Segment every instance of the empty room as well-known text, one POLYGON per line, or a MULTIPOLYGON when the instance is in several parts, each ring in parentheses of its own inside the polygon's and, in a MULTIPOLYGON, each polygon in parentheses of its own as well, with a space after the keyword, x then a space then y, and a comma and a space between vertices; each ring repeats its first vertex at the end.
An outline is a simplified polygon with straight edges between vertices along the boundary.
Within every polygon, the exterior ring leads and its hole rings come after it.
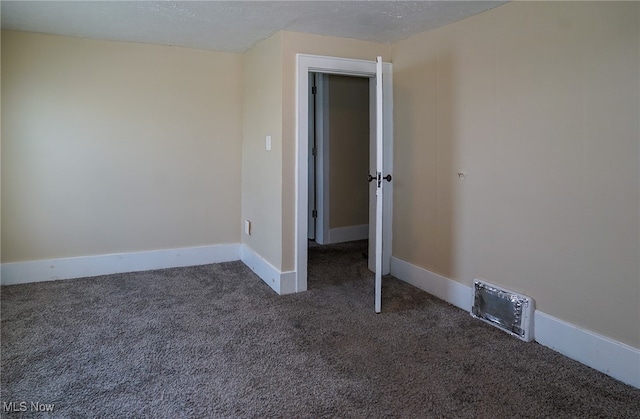
POLYGON ((1 398, 4 417, 640 417, 640 2, 582 1, 1 1, 0 246, 1 398))

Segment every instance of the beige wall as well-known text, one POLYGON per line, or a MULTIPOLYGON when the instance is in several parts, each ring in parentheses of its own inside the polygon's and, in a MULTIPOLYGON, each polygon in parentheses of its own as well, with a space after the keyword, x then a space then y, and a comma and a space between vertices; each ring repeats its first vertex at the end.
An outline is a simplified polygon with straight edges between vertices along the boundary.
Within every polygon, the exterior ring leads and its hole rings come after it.
POLYGON ((631 345, 640 348, 640 205, 639 4, 599 2, 521 2, 509 4, 434 31, 416 36, 393 45, 395 122, 394 256, 471 286, 474 276, 532 296, 542 312, 631 345), (464 181, 457 176, 458 171, 467 173, 464 181))
POLYGON ((243 242, 280 271, 292 271, 295 266, 295 174, 296 152, 295 136, 296 100, 296 53, 302 53, 374 60, 377 55, 389 56, 389 45, 334 37, 288 32, 277 33, 250 50, 244 55, 242 185, 242 219, 252 220, 252 236, 241 235, 243 242), (272 135, 272 152, 266 152, 264 146, 266 135, 272 135))
POLYGON ((278 269, 282 271, 282 153, 282 34, 278 33, 251 49, 244 58, 243 113, 242 182, 242 219, 251 221, 252 227, 251 237, 243 233, 241 241, 278 269), (272 151, 266 151, 265 140, 267 135, 272 137, 272 151))
POLYGON ((11 262, 239 242, 242 59, 240 55, 171 47, 100 41, 18 32, 2 31, 2 262, 11 262))
POLYGON ((330 190, 330 217, 329 224, 330 228, 335 228, 368 224, 369 185, 366 179, 369 167, 369 79, 363 78, 333 75, 329 75, 329 93, 328 98, 329 120, 330 190))
POLYGON ((283 61, 282 136, 282 236, 282 262, 283 270, 293 270, 295 266, 295 180, 296 146, 295 142, 296 134, 295 130, 296 112, 296 54, 299 53, 358 59, 374 60, 378 56, 382 56, 385 61, 390 61, 390 45, 335 37, 289 32, 282 32, 283 40, 283 61))

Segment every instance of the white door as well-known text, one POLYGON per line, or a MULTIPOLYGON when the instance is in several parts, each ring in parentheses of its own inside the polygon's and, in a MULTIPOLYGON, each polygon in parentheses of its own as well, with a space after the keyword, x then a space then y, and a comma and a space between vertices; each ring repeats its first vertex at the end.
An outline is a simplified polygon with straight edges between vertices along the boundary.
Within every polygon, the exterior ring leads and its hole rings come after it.
POLYGON ((378 56, 376 62, 376 172, 374 182, 376 182, 376 203, 375 226, 375 309, 376 313, 380 313, 381 309, 382 274, 382 245, 383 239, 382 235, 383 187, 383 90, 382 57, 378 56))

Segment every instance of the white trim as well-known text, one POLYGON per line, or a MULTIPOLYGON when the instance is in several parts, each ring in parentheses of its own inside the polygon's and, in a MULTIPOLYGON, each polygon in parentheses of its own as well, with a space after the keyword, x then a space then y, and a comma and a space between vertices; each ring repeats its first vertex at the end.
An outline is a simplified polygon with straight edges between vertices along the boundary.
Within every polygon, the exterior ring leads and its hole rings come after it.
POLYGON ((328 235, 329 239, 328 243, 337 243, 361 240, 367 239, 369 234, 369 224, 365 224, 361 225, 358 225, 342 227, 330 229, 328 235))
MULTIPOLYGON (((295 272, 296 292, 307 291, 307 252, 308 240, 307 236, 308 224, 307 210, 308 206, 308 73, 312 72, 370 77, 375 77, 376 66, 375 61, 358 60, 332 57, 297 54, 296 61, 296 158, 295 173, 296 193, 295 197, 296 205, 295 228, 295 272)), ((393 107, 392 64, 383 62, 383 75, 388 82, 384 87, 384 129, 385 147, 393 148, 393 107)), ((384 237, 383 258, 391 259, 391 220, 392 210, 383 211, 384 237)), ((392 174, 391 165, 392 157, 389 153, 390 162, 386 166, 392 174)), ((392 206, 390 195, 388 206, 392 206)))
MULTIPOLYGON (((640 388, 640 350, 556 318, 537 310, 534 313, 534 333, 535 341, 562 354, 634 387, 640 388)), ((397 278, 415 286, 466 311, 470 311, 474 289, 470 287, 394 257, 391 260, 391 274, 397 278)))
POLYGON ((295 285, 295 272, 291 271, 287 272, 281 272, 267 261, 250 248, 243 244, 240 250, 240 260, 255 273, 268 285, 277 293, 280 295, 288 294, 296 292, 295 285))
POLYGON ((330 128, 330 115, 329 108, 330 99, 329 78, 329 74, 318 74, 318 90, 320 93, 321 104, 318 122, 320 122, 317 128, 319 128, 318 137, 321 140, 317 143, 319 160, 317 161, 321 176, 318 177, 319 202, 318 205, 320 225, 322 232, 322 241, 318 241, 319 244, 324 244, 329 238, 329 233, 331 200, 330 167, 330 137, 331 133, 330 128))
POLYGON ((1 279, 2 285, 7 285, 87 277, 120 273, 200 265, 239 260, 240 256, 240 244, 223 244, 216 245, 138 252, 101 255, 7 263, 1 264, 1 279))
MULTIPOLYGON (((314 224, 317 224, 313 212, 317 210, 316 191, 317 182, 316 177, 318 171, 316 167, 316 158, 311 151, 308 154, 308 188, 309 192, 308 207, 308 225, 314 225, 315 228, 308 228, 308 239, 318 241, 318 235, 316 231, 319 228, 314 224)), ((313 150, 315 146, 316 132, 316 116, 318 113, 316 109, 316 95, 314 95, 312 88, 312 93, 308 95, 309 122, 308 127, 308 144, 309 150, 313 150)), ((309 73, 309 85, 315 86, 317 75, 313 73, 309 73)))
POLYGON ((472 288, 463 284, 404 261, 395 257, 391 257, 391 275, 427 292, 457 307, 466 311, 470 311, 473 292, 472 288))
POLYGON ((640 388, 640 350, 571 324, 539 311, 535 311, 534 316, 535 340, 539 343, 577 361, 582 363, 634 387, 640 388))
POLYGON ((327 74, 316 73, 318 91, 317 98, 320 105, 317 110, 316 128, 317 144, 317 159, 316 163, 317 177, 317 189, 316 191, 318 216, 316 220, 316 242, 319 244, 330 244, 329 233, 330 207, 330 125, 329 101, 330 99, 329 92, 329 79, 327 74))

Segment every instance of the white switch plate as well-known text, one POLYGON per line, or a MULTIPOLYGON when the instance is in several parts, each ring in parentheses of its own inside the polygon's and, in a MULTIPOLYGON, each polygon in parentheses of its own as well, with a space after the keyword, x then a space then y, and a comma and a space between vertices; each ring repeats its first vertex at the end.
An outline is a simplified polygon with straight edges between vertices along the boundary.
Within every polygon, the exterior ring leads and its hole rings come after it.
POLYGON ((271 145, 271 140, 272 140, 270 135, 267 135, 266 138, 266 151, 271 151, 272 146, 271 145))
POLYGON ((251 235, 251 224, 250 220, 245 220, 244 229, 245 234, 247 235, 251 235))

